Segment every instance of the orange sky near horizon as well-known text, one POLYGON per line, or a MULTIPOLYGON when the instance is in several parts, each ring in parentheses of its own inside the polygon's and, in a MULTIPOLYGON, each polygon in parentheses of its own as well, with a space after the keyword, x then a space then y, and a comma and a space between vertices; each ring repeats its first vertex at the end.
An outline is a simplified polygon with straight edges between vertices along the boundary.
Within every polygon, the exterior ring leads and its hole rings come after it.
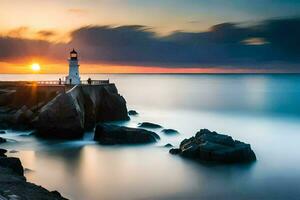
MULTIPOLYGON (((79 69, 81 74, 91 74, 102 73, 106 74, 123 73, 150 73, 148 74, 155 73, 285 73, 285 71, 280 70, 250 69, 244 69, 213 67, 184 67, 172 68, 156 66, 137 66, 122 65, 104 64, 100 64, 82 63, 79 69)), ((68 65, 67 61, 64 63, 58 63, 50 64, 42 60, 36 59, 31 61, 26 64, 22 63, 14 63, 0 62, 0 74, 68 74, 68 65), (41 67, 40 71, 33 71, 31 65, 37 62, 41 67)), ((290 71, 290 70, 286 73, 300 73, 297 71, 290 71)))

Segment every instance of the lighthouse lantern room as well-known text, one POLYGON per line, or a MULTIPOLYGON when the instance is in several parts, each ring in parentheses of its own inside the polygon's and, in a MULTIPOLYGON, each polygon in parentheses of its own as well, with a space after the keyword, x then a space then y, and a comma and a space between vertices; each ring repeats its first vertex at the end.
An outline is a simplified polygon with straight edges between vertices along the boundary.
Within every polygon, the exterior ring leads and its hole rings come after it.
POLYGON ((69 74, 70 75, 66 76, 65 84, 76 85, 77 85, 81 83, 79 73, 78 55, 78 53, 73 49, 70 53, 70 57, 68 61, 69 61, 69 74))

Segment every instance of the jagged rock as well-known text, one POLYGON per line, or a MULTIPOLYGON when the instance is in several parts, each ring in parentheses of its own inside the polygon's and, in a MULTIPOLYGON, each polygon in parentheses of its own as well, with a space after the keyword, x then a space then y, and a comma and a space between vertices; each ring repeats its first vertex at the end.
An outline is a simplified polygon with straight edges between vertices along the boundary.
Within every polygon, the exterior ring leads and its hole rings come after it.
POLYGON ((16 174, 23 176, 24 172, 21 162, 19 159, 20 158, 8 157, 0 157, 0 167, 8 168, 13 170, 16 174))
POLYGON ((122 126, 113 125, 105 124, 98 124, 96 127, 95 133, 94 140, 99 142, 101 144, 111 145, 116 144, 143 144, 157 142, 155 141, 159 139, 159 137, 156 133, 142 129, 124 127, 122 126))
POLYGON ((4 138, 0 137, 0 144, 3 143, 7 142, 8 141, 4 138))
POLYGON ((35 126, 37 130, 36 134, 43 137, 50 138, 73 139, 82 137, 85 129, 90 129, 94 127, 96 122, 119 120, 125 120, 129 119, 127 113, 126 102, 124 98, 118 94, 117 90, 114 84, 108 85, 95 85, 91 86, 87 85, 80 85, 76 86, 67 92, 60 94, 42 108, 35 123, 35 126))
POLYGON ((180 145, 179 149, 171 149, 170 152, 172 154, 178 154, 183 157, 204 161, 211 161, 225 163, 248 162, 255 161, 256 157, 249 144, 244 143, 233 139, 229 136, 216 133, 217 132, 212 132, 206 129, 203 129, 197 132, 195 136, 188 139, 183 140, 180 145))
POLYGON ((162 132, 167 135, 173 135, 178 134, 180 133, 176 130, 172 129, 163 129, 162 132))
POLYGON ((144 122, 142 123, 141 123, 137 126, 144 128, 162 128, 162 126, 160 126, 160 125, 148 122, 144 122))
POLYGON ((128 113, 130 115, 135 116, 133 115, 138 115, 138 112, 134 110, 129 110, 128 113))

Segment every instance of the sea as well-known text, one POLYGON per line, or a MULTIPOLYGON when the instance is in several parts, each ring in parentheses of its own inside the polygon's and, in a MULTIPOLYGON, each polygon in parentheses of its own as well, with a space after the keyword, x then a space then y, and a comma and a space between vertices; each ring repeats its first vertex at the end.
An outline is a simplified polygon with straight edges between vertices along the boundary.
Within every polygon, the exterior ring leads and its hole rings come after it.
MULTIPOLYGON (((17 151, 8 154, 20 158, 24 167, 27 180, 50 190, 57 190, 65 197, 74 200, 190 200, 223 199, 233 200, 247 199, 252 200, 267 199, 300 199, 300 74, 83 74, 81 79, 108 79, 116 84, 119 92, 126 100, 128 109, 136 110, 139 114, 131 117, 131 121, 114 123, 136 128, 139 122, 151 122, 159 124, 166 128, 176 129, 181 134, 169 136, 161 133, 161 129, 153 130, 162 137, 158 143, 147 145, 125 146, 127 145, 102 146, 93 141, 93 132, 87 132, 83 139, 75 141, 50 141, 38 139, 32 136, 27 136, 30 132, 19 132, 7 129, 7 134, 1 136, 10 140, 1 147, 17 151), (169 143, 177 147, 183 139, 191 137, 198 131, 203 128, 230 135, 234 138, 250 144, 257 157, 257 161, 251 164, 220 165, 196 162, 169 154, 169 149, 162 146, 169 143)), ((31 75, 1 74, 0 81, 25 80, 57 80, 64 76, 60 74, 35 74, 31 75)))

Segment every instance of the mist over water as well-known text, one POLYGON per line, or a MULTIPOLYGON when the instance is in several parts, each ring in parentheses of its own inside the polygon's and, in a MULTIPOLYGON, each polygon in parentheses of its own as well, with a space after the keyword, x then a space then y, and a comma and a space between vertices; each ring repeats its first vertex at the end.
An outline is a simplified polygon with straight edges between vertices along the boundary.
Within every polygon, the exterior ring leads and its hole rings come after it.
MULTIPOLYGON (((177 136, 168 136, 156 131, 162 138, 157 144, 136 146, 102 146, 92 141, 92 133, 86 133, 85 139, 78 141, 48 141, 22 136, 25 132, 10 132, 4 136, 11 139, 9 143, 5 144, 6 148, 20 151, 11 155, 20 157, 25 168, 33 170, 26 172, 26 177, 30 181, 43 186, 50 190, 58 190, 66 197, 74 200, 125 199, 254 199, 295 199, 299 198, 300 172, 299 168, 300 162, 299 149, 300 133, 300 75, 120 75, 85 75, 81 78, 104 79, 109 78, 111 82, 115 82, 120 94, 124 96, 127 102, 128 109, 136 109, 140 114, 127 122, 116 122, 119 124, 134 127, 140 122, 147 121, 160 124, 165 128, 173 128, 181 133, 177 136), (192 136, 201 128, 207 128, 221 133, 228 134, 239 140, 250 143, 258 159, 256 163, 249 165, 213 165, 201 164, 175 156, 169 155, 168 149, 161 147, 168 142, 176 146, 185 138, 192 136)), ((1 80, 57 80, 64 75, 0 75, 1 80)))

